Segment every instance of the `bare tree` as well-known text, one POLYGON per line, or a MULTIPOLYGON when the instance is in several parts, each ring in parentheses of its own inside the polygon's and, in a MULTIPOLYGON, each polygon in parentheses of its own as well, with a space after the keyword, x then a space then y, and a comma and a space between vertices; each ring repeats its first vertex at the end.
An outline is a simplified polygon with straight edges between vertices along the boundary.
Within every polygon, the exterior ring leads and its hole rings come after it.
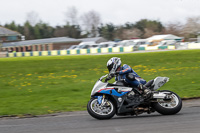
POLYGON ((70 6, 65 14, 66 18, 66 22, 68 23, 68 22, 72 25, 78 25, 78 9, 77 11, 76 7, 72 6, 71 8, 70 6))
POLYGON ((115 38, 117 38, 123 40, 135 38, 139 38, 140 34, 142 34, 142 33, 139 29, 135 28, 127 29, 121 28, 117 30, 116 29, 115 38))
POLYGON ((196 17, 192 17, 188 18, 186 23, 184 27, 183 26, 183 31, 181 31, 185 34, 197 34, 200 30, 200 16, 196 17))
POLYGON ((171 22, 167 24, 166 24, 164 32, 164 34, 171 34, 179 36, 182 36, 182 32, 183 26, 180 22, 171 22))
POLYGON ((144 29, 145 33, 143 36, 143 38, 147 38, 150 37, 154 35, 160 34, 160 32, 156 32, 151 29, 146 28, 144 29))
POLYGON ((39 17, 38 13, 34 11, 30 11, 32 12, 28 12, 26 16, 26 20, 33 26, 37 24, 39 21, 40 20, 39 17))
POLYGON ((90 11, 86 13, 81 16, 81 22, 82 20, 84 30, 90 33, 92 37, 94 37, 98 35, 98 27, 101 22, 101 18, 99 13, 93 10, 90 11))

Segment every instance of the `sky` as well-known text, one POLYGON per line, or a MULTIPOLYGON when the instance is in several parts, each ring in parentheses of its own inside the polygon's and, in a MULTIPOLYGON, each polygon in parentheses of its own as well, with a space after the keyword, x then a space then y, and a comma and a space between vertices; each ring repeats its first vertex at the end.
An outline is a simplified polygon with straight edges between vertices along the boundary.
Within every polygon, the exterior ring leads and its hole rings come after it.
POLYGON ((13 21, 18 24, 23 24, 27 19, 27 14, 30 12, 37 12, 38 16, 42 21, 47 23, 52 26, 60 25, 64 25, 66 18, 65 14, 70 7, 74 7, 78 10, 78 15, 80 16, 92 10, 96 11, 100 14, 102 23, 112 23, 116 25, 120 25, 129 22, 134 23, 142 19, 156 20, 160 21, 164 24, 170 23, 177 22, 185 23, 188 17, 195 17, 200 16, 200 0, 0 0, 0 24, 2 25, 6 23, 9 23, 13 21))

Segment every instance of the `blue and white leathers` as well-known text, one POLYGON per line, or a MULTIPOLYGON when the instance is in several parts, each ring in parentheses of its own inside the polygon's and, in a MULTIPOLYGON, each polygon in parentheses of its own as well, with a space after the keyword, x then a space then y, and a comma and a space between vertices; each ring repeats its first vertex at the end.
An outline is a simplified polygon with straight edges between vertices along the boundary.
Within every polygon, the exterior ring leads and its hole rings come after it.
POLYGON ((121 67, 120 66, 120 70, 119 75, 114 79, 117 81, 121 80, 122 79, 126 79, 124 80, 132 86, 135 87, 137 87, 141 84, 144 84, 142 85, 146 84, 146 81, 139 76, 129 65, 125 64, 121 67), (137 78, 133 81, 132 81, 128 79, 127 79, 126 75, 130 73, 135 77, 137 78))

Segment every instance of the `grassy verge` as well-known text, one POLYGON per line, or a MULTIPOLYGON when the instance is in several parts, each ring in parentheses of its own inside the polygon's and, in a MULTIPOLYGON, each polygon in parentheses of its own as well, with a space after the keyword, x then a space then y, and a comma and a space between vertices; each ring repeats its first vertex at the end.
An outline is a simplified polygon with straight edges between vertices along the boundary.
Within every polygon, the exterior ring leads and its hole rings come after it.
POLYGON ((107 55, 100 55, 68 56, 35 57, 7 58, 0 58, 0 102, 1 100, 0 109, 0 115, 16 115, 31 114, 35 115, 66 111, 85 110, 87 102, 90 97, 90 91, 97 79, 108 72, 106 68, 106 64, 108 59, 114 56, 120 57, 123 64, 128 64, 142 77, 147 80, 151 80, 157 76, 166 76, 170 78, 170 82, 169 82, 161 88, 164 89, 171 90, 179 94, 182 98, 189 97, 200 97, 200 50, 186 50, 182 51, 157 52, 153 53, 142 53, 107 55))

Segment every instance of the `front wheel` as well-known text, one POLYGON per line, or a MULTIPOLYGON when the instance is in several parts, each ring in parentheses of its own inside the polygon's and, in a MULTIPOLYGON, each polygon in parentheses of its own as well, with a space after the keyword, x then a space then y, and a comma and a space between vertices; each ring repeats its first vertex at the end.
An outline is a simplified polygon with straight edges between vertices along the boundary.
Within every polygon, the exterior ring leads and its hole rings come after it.
POLYGON ((158 112, 161 114, 166 115, 172 115, 177 113, 181 110, 182 106, 182 101, 180 97, 175 93, 170 91, 164 90, 166 91, 159 91, 162 93, 166 93, 170 99, 157 99, 157 102, 153 103, 152 102, 152 107, 158 112))
POLYGON ((115 114, 116 113, 116 109, 112 101, 108 99, 105 99, 104 103, 100 104, 99 104, 97 99, 93 99, 93 98, 88 102, 87 106, 87 110, 89 114, 93 117, 97 119, 108 119, 112 118, 115 114))

